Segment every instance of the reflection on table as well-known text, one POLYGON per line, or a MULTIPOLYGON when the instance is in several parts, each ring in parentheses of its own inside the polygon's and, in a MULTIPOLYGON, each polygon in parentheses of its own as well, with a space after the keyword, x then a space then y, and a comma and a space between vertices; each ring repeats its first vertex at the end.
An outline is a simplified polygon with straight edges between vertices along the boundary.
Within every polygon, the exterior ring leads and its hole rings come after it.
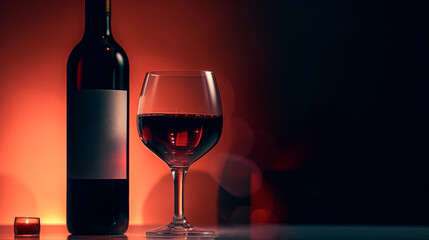
MULTIPOLYGON (((401 240, 405 239, 410 240, 425 240, 429 239, 429 226, 350 226, 328 225, 253 225, 247 226, 203 226, 215 230, 217 235, 215 239, 240 239, 263 240, 285 239, 288 240, 345 240, 343 239, 354 240, 362 239, 369 240, 401 240)), ((125 235, 109 236, 76 236, 70 235, 64 225, 41 225, 40 238, 32 238, 14 237, 13 225, 0 225, 0 240, 82 240, 86 239, 91 240, 140 240, 147 239, 145 232, 157 226, 139 226, 131 225, 125 235)), ((183 237, 184 238, 174 238, 175 240, 180 239, 196 239, 183 237)), ((200 238, 204 240, 212 239, 214 238, 200 238)))

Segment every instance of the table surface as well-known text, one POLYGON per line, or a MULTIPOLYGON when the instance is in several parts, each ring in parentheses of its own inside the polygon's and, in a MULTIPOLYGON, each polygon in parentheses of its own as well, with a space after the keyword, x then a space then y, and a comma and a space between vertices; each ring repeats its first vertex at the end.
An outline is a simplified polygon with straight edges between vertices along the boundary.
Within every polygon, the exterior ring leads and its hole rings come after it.
MULTIPOLYGON (((328 225, 324 226, 316 225, 253 225, 249 226, 217 227, 210 227, 216 231, 216 238, 211 239, 250 239, 254 240, 261 239, 267 240, 272 239, 303 240, 346 240, 361 239, 370 240, 375 239, 380 240, 387 239, 391 240, 400 239, 408 240, 423 239, 429 240, 429 226, 348 226, 328 225)), ((64 225, 41 225, 40 238, 29 238, 15 237, 13 231, 13 225, 0 225, 0 240, 33 240, 37 239, 42 240, 59 240, 92 239, 125 240, 139 240, 146 239, 145 232, 154 228, 154 226, 130 226, 125 235, 119 236, 90 236, 86 237, 80 236, 79 237, 71 236, 64 225)), ((187 238, 191 240, 197 238, 187 238)), ((211 238, 202 238, 206 240, 211 238)), ((206 226, 204 228, 211 228, 206 226)))

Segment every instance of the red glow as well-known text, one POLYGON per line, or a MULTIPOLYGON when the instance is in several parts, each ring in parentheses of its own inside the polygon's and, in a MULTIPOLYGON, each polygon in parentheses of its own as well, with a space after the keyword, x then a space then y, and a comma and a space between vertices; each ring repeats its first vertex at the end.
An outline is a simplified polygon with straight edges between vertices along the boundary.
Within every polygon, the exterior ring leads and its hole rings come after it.
POLYGON ((253 211, 252 210, 251 217, 251 223, 254 224, 265 224, 270 222, 271 212, 271 211, 264 209, 257 209, 253 211))
MULTIPOLYGON (((112 0, 112 30, 116 39, 127 52, 130 62, 130 224, 164 224, 170 220, 172 212, 172 184, 168 167, 142 144, 137 133, 136 121, 137 105, 142 83, 146 72, 156 70, 208 69, 214 72, 217 78, 223 106, 224 120, 224 131, 219 142, 215 148, 191 167, 187 183, 186 212, 192 223, 216 224, 217 190, 219 185, 211 178, 213 169, 221 169, 223 161, 212 161, 221 152, 231 151, 232 137, 230 119, 235 113, 249 111, 255 116, 252 105, 249 101, 254 101, 257 92, 251 92, 245 87, 249 79, 264 76, 261 65, 268 64, 261 55, 266 47, 261 38, 260 33, 250 28, 249 19, 253 19, 257 8, 250 3, 243 7, 242 3, 225 1, 146 1, 132 0, 126 1, 112 0)), ((25 0, 21 1, 0 1, 0 30, 3 34, 0 40, 0 109, 0 191, 0 224, 9 224, 16 215, 38 215, 45 224, 65 224, 66 200, 66 64, 69 53, 80 40, 84 30, 84 1, 66 1, 46 0, 41 4, 35 1, 25 0)), ((249 154, 252 140, 239 153, 249 154)), ((78 79, 78 89, 82 82, 78 79)))
POLYGON ((277 215, 278 213, 278 204, 272 192, 270 187, 268 185, 264 184, 259 190, 252 195, 251 204, 251 213, 250 222, 253 224, 259 224, 278 223, 279 219, 277 215))

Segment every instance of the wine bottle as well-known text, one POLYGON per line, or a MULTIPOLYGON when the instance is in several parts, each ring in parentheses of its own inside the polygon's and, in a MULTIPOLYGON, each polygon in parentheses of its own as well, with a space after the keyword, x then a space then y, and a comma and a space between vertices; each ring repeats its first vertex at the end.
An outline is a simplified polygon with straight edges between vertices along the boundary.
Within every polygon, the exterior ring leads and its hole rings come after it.
POLYGON ((85 31, 82 39, 71 52, 67 64, 67 227, 70 233, 80 235, 85 234, 124 234, 128 227, 129 211, 129 175, 128 165, 129 153, 128 149, 129 83, 129 62, 124 51, 112 36, 110 25, 110 0, 85 0, 85 31))

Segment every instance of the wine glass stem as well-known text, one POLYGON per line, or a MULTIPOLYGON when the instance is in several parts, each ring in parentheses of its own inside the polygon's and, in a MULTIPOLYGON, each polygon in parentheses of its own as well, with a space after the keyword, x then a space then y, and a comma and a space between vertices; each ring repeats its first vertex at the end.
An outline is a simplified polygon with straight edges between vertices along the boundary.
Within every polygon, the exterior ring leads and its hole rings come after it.
POLYGON ((186 223, 186 221, 184 211, 184 186, 185 178, 188 168, 189 167, 171 167, 172 177, 173 175, 174 187, 174 217, 172 223, 175 224, 182 224, 186 223))

